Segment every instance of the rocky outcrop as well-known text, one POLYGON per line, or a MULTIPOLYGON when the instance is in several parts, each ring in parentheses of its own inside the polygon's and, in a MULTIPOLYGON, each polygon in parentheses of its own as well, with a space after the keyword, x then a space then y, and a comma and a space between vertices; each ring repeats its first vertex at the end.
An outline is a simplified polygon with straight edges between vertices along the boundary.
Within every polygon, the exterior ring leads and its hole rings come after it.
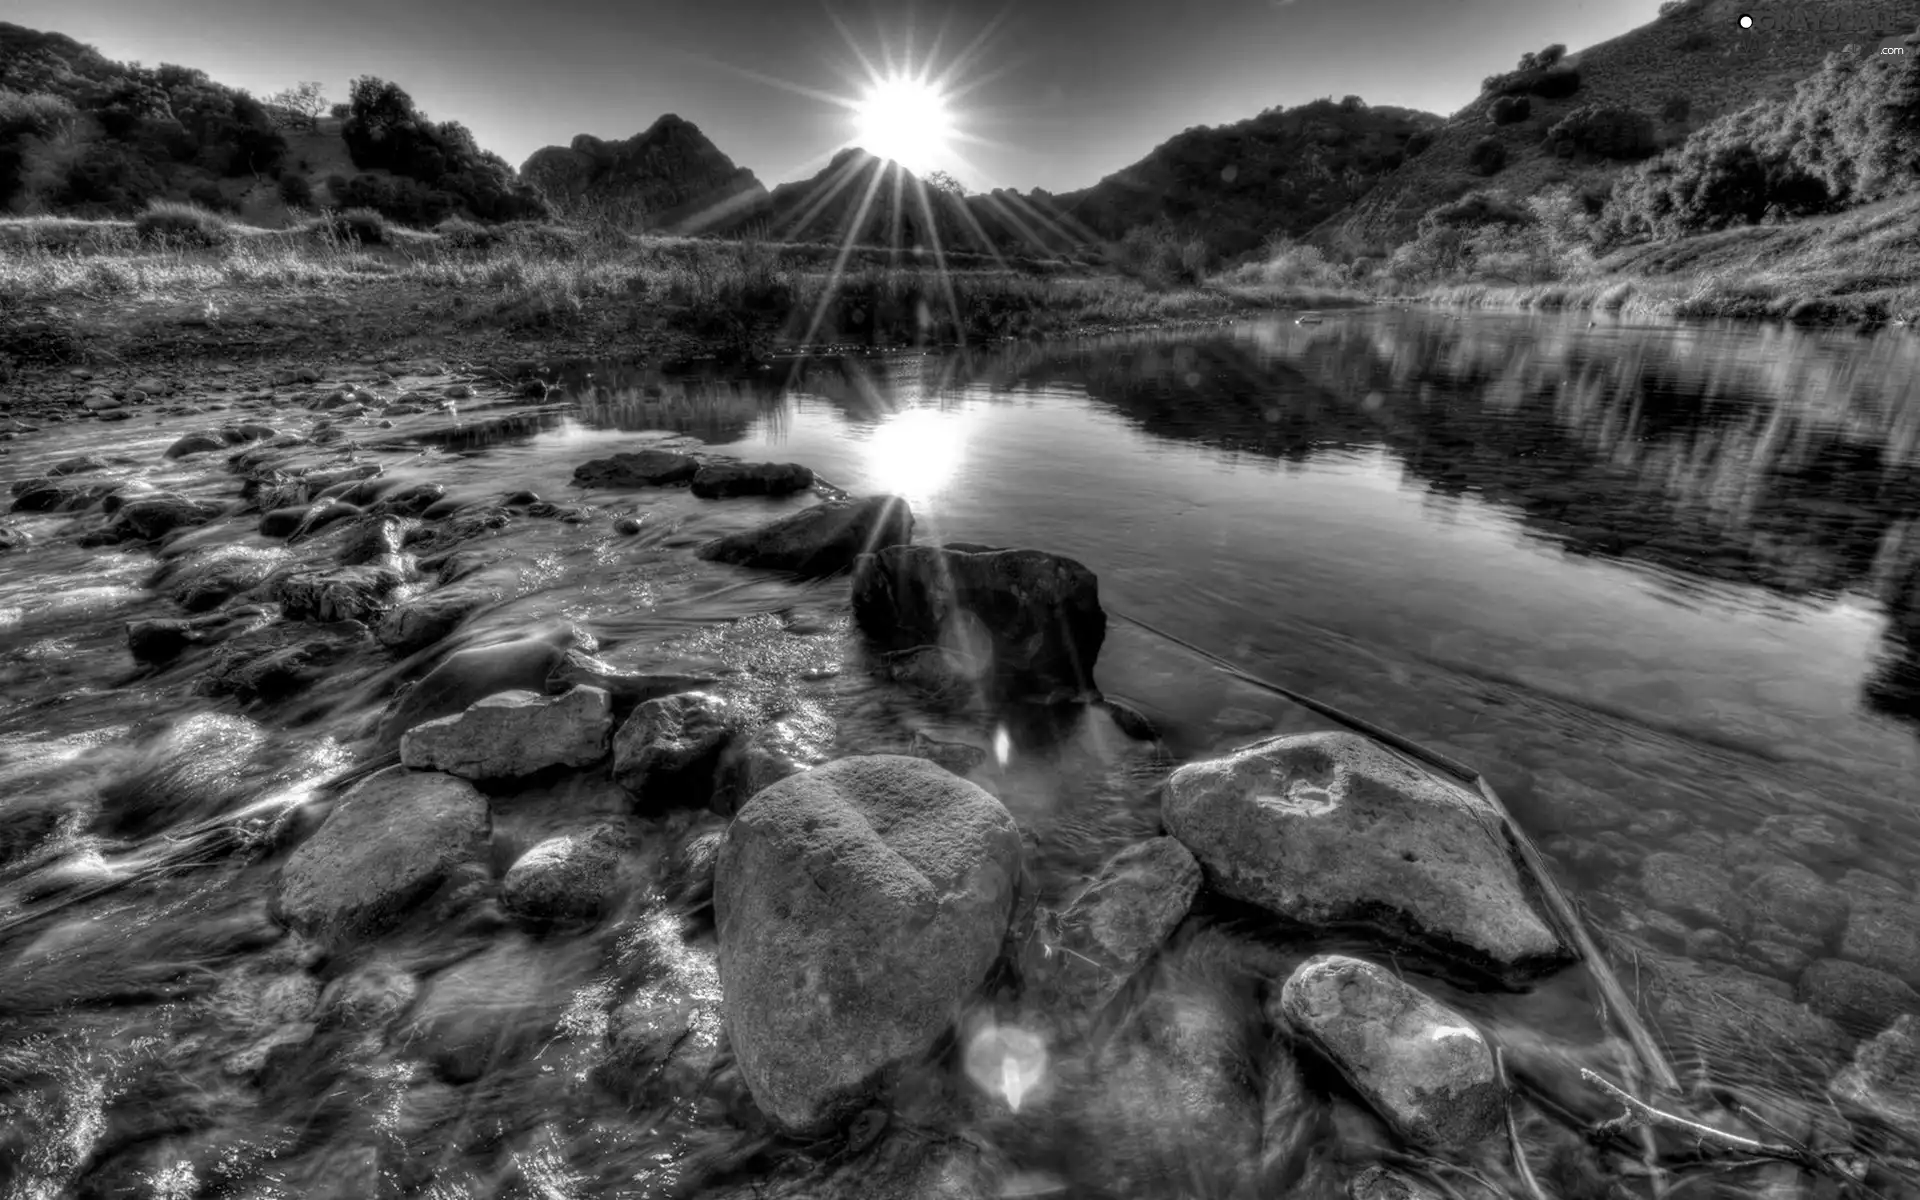
POLYGON ((1163 815, 1167 829, 1199 858, 1211 886, 1232 897, 1310 926, 1365 926, 1446 954, 1461 955, 1502 976, 1522 976, 1571 961, 1571 954, 1531 905, 1491 808, 1481 798, 1417 770, 1366 738, 1342 731, 1278 737, 1258 742, 1219 759, 1188 764, 1175 771, 1164 788, 1163 815))
POLYGON ((567 147, 546 147, 534 153, 521 167, 521 177, 534 186, 562 213, 604 215, 625 226, 679 233, 713 233, 734 229, 765 216, 768 194, 750 170, 738 167, 690 122, 669 113, 632 138, 610 142, 583 133, 567 147))
POLYGON ((700 462, 688 455, 662 450, 641 450, 588 461, 576 466, 572 480, 578 486, 594 488, 634 488, 671 485, 691 481, 700 470, 700 462))
POLYGON ((723 462, 703 465, 691 479, 691 490, 696 497, 715 499, 749 496, 781 496, 805 490, 813 485, 814 475, 810 468, 797 463, 749 463, 723 462))
POLYGON ((820 1131, 848 1113, 894 1066, 925 1054, 952 1021, 957 1006, 978 988, 998 953, 1010 918, 1021 861, 1021 843, 1012 818, 992 795, 924 760, 894 756, 846 758, 784 780, 758 793, 736 816, 722 841, 714 883, 720 971, 728 1031, 746 1081, 762 1111, 792 1132, 820 1131))
POLYGON ((1345 956, 1320 955, 1298 966, 1281 989, 1277 1015, 1330 1059, 1348 1081, 1401 1135, 1424 1147, 1442 1152, 1467 1150, 1503 1128, 1505 1100, 1489 1045, 1470 1022, 1376 964, 1345 956))
POLYGON ((910 541, 914 522, 911 510, 903 499, 886 495, 824 502, 751 531, 720 538, 699 548, 701 559, 822 577, 850 569, 858 555, 910 541))
POLYGON ((1201 869, 1191 853, 1174 838, 1160 837, 1129 847, 1110 858, 1061 913, 1043 917, 1040 930, 1022 961, 1027 984, 1050 1016, 1070 1022, 1099 1013, 1158 949, 1186 915, 1201 882, 1201 869))
POLYGON ((411 908, 436 890, 458 866, 483 861, 492 822, 488 802, 471 784, 448 775, 414 772, 395 766, 368 777, 343 796, 316 833, 296 850, 282 870, 277 898, 277 913, 295 931, 333 943, 380 935, 397 924, 411 908))
POLYGON ((1094 574, 1077 561, 1035 550, 994 548, 956 542, 945 546, 896 545, 859 556, 851 583, 855 622, 878 648, 891 654, 936 646, 920 653, 939 656, 938 675, 959 679, 995 698, 1048 702, 1081 698, 1093 693, 1093 669, 1107 629, 1094 574))
POLYGON ((597 688, 576 687, 554 698, 528 690, 507 691, 483 698, 460 713, 420 723, 407 730, 400 739, 401 763, 416 770, 438 770, 470 780, 494 780, 529 776, 554 767, 586 767, 605 757, 611 721, 608 693, 597 688))

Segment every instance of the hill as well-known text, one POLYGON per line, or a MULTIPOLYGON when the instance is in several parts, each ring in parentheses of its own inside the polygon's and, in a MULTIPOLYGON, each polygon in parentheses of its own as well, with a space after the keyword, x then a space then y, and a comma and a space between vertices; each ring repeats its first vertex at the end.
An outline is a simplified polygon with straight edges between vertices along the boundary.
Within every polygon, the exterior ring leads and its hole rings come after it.
POLYGON ((692 122, 669 113, 629 139, 609 142, 585 133, 575 136, 568 147, 550 146, 535 152, 520 168, 521 178, 541 191, 562 215, 592 214, 610 218, 623 225, 677 233, 728 232, 766 219, 769 194, 750 170, 735 165, 692 122))
POLYGON ((1556 185, 1573 188, 1595 209, 1624 168, 1682 140, 1707 123, 1759 101, 1783 98, 1842 46, 1895 41, 1920 21, 1920 0, 1894 0, 1872 5, 1779 2, 1759 8, 1746 0, 1674 0, 1657 20, 1554 62, 1489 77, 1478 98, 1443 122, 1426 146, 1380 180, 1372 191, 1313 231, 1314 241, 1351 248, 1388 246, 1409 239, 1424 211, 1478 188, 1495 186, 1515 195, 1531 195, 1556 185), (1743 10, 1760 13, 1755 29, 1742 31, 1736 22, 1743 10), (1493 106, 1504 99, 1506 103, 1497 124, 1493 106))
POLYGON ((1155 148, 1145 158, 1085 189, 1050 199, 1053 206, 1099 236, 1116 241, 1135 227, 1163 224, 1180 233, 1198 234, 1216 256, 1235 257, 1256 249, 1271 235, 1298 236, 1347 208, 1403 165, 1411 141, 1443 124, 1439 116, 1405 109, 1367 106, 1358 96, 1339 101, 1321 100, 1288 109, 1270 109, 1250 119, 1225 126, 1190 128, 1155 148))

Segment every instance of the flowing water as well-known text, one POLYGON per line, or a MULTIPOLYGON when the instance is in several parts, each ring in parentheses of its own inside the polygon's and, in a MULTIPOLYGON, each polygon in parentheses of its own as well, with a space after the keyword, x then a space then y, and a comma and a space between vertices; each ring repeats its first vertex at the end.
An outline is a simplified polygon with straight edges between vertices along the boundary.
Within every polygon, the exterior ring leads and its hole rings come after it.
MULTIPOLYGON (((1920 987, 1920 462, 1919 342, 1898 329, 1880 335, 1370 311, 1304 326, 1282 321, 942 353, 823 358, 745 373, 668 375, 613 363, 555 365, 561 391, 539 405, 490 404, 422 434, 349 421, 360 459, 482 501, 523 489, 589 510, 578 524, 518 514, 486 544, 505 598, 459 635, 469 643, 571 620, 626 666, 720 675, 743 696, 819 702, 838 720, 841 751, 927 751, 996 792, 1023 825, 1048 905, 1114 850, 1158 831, 1155 787, 1172 762, 1328 722, 1212 667, 1151 625, 1483 770, 1579 903, 1690 1091, 1751 1131, 1860 1150, 1882 1195, 1898 1195, 1915 1147, 1826 1099, 1825 1083, 1920 987), (679 489, 579 492, 572 467, 620 449, 701 443, 714 453, 805 463, 838 488, 907 497, 919 537, 1043 548, 1086 563, 1112 616, 1097 680, 1159 726, 1166 753, 1126 740, 1101 716, 1040 739, 943 709, 863 670, 840 581, 800 583, 694 560, 688 547, 808 504, 807 499, 702 501, 679 489), (1836 958, 1878 973, 1836 998, 1808 968, 1836 958)), ((1000 1194, 1222 1195, 1244 1148, 1217 1122, 1189 1130, 1184 1175, 1095 1167, 1132 1128, 1168 1126, 1149 1070, 1043 1067, 1019 1087, 970 1081, 961 1054, 927 1071, 939 1101, 901 1100, 883 1148, 917 1134, 915 1167, 858 1146, 791 1160, 750 1137, 723 1089, 608 1075, 608 1014, 647 989, 713 1002, 712 921, 670 899, 676 855, 710 823, 629 818, 620 790, 599 776, 494 795, 496 867, 551 832, 609 819, 630 825, 622 905, 591 932, 536 938, 493 922, 411 931, 381 952, 398 979, 391 1020, 349 1029, 315 1015, 317 993, 349 967, 281 935, 265 908, 282 850, 210 851, 188 869, 151 870, 190 822, 253 805, 274 810, 352 760, 393 685, 421 664, 352 658, 302 697, 253 710, 191 691, 205 655, 144 672, 127 655, 124 622, 179 611, 147 584, 154 554, 76 545, 92 518, 17 517, 36 542, 0 561, 0 1180, 5 1195, 544 1196, 734 1194, 754 1175, 902 1196, 922 1159, 992 1159, 1000 1194), (478 1038, 484 1052, 450 1068, 448 1045, 478 1038)), ((1532 1099, 1522 1135, 1558 1195, 1645 1194, 1650 1182, 1562 1131, 1613 1114, 1577 1069, 1621 1070, 1578 969, 1522 995, 1483 991, 1436 964, 1409 964, 1500 1038, 1532 1099)), ((235 494, 218 457, 162 461, 172 439, 218 416, 54 426, 10 444, 13 479, 80 452, 127 456, 112 471, 211 499, 235 494)), ((1331 1082, 1314 1078, 1317 1150, 1299 1195, 1402 1153, 1331 1082)), ((1191 921, 1170 953, 1195 979, 1279 971, 1301 954, 1238 917, 1191 921)), ((1728 1194, 1827 1194, 1814 1179, 1776 1168, 1692 1182, 1728 1194)), ((188 535, 183 546, 267 545, 239 516, 188 535)), ((1474 1168, 1496 1190, 1517 1188, 1497 1154, 1474 1168)), ((266 418, 299 432, 313 414, 286 408, 266 418)))

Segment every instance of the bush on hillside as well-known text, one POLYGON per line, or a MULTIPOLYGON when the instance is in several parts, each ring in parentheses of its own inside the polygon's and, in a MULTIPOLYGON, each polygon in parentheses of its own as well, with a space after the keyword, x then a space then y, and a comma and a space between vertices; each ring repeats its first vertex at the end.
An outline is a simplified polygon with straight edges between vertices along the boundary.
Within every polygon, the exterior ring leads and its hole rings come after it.
POLYGON ((1665 20, 1682 20, 1696 18, 1704 11, 1706 0, 1666 0, 1658 8, 1658 18, 1665 20))
POLYGON ((408 94, 395 84, 369 76, 354 81, 342 134, 354 164, 364 170, 382 169, 413 183, 405 187, 398 181, 369 205, 400 220, 432 224, 458 207, 483 220, 500 221, 548 215, 547 205, 530 187, 518 181, 511 167, 502 159, 479 148, 470 131, 457 122, 433 122, 417 110, 408 94))
POLYGON ((1547 140, 1551 152, 1564 156, 1582 154, 1607 159, 1629 161, 1648 157, 1657 151, 1656 131, 1652 119, 1636 109, 1621 106, 1585 105, 1573 111, 1549 129, 1547 140))
POLYGON ((1544 48, 1540 51, 1524 54, 1519 61, 1518 70, 1524 72, 1547 69, 1554 66, 1565 56, 1567 49, 1564 44, 1554 43, 1544 48))
POLYGON ((1452 226, 1525 225, 1534 219, 1527 209, 1506 192, 1499 190, 1474 190, 1454 200, 1431 209, 1423 219, 1439 224, 1452 226))
POLYGON ((1540 72, 1537 78, 1530 82, 1531 94, 1547 99, 1565 99, 1577 93, 1582 85, 1580 71, 1572 67, 1554 67, 1540 72))
POLYGON ((151 204, 134 219, 134 227, 138 236, 148 242, 179 245, 214 246, 226 244, 233 236, 231 225, 222 215, 196 205, 161 200, 151 204))
POLYGON ((328 210, 308 222, 304 227, 309 232, 324 239, 349 245, 379 245, 390 240, 387 222, 380 213, 367 209, 358 208, 343 210, 328 210))
POLYGON ((1205 241, 1201 238, 1181 235, 1166 225, 1135 226, 1127 231, 1110 253, 1115 265, 1125 272, 1157 283, 1194 284, 1204 279, 1210 256, 1205 241))
POLYGON ((1661 119, 1670 123, 1678 123, 1686 121, 1691 116, 1692 106, 1690 97, 1684 94, 1676 93, 1668 98, 1662 105, 1661 119))
POLYGON ((295 172, 287 172, 281 176, 278 182, 278 192, 283 202, 291 208, 305 208, 313 203, 313 188, 305 176, 295 172))
POLYGON ((1497 126, 1516 124, 1525 121, 1531 114, 1531 102, 1525 97, 1500 96, 1490 105, 1487 114, 1491 123, 1497 126))
POLYGON ((456 249, 483 249, 491 246, 500 239, 497 230, 458 216, 446 218, 433 227, 433 231, 445 246, 456 249))
POLYGON ((1468 155, 1468 166, 1477 173, 1484 176, 1495 175, 1507 165, 1508 156, 1506 147, 1498 138, 1486 137, 1475 143, 1468 155))
POLYGON ((1407 157, 1417 156, 1431 147, 1434 141, 1434 134, 1427 130, 1420 130, 1413 133, 1406 141, 1404 145, 1404 152, 1407 157))

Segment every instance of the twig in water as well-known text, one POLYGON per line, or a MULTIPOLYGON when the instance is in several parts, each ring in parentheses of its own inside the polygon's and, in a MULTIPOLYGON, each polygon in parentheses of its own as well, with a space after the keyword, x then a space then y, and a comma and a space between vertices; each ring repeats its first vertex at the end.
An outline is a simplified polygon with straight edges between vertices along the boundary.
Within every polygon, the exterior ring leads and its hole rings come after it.
POLYGON ((1622 1103, 1626 1111, 1621 1116, 1602 1123, 1593 1132, 1602 1136, 1641 1126, 1669 1128, 1692 1136, 1702 1143, 1758 1158, 1790 1162, 1810 1171, 1853 1183, 1859 1182, 1865 1177, 1858 1164, 1847 1162, 1800 1147, 1763 1142, 1724 1131, 1653 1107, 1627 1093, 1591 1070, 1581 1069, 1582 1077, 1622 1103))
POLYGON ((1496 1044, 1494 1048, 1495 1067, 1503 1094, 1503 1109, 1511 1156, 1516 1174, 1531 1200, 1548 1200, 1531 1169, 1520 1136, 1515 1112, 1516 1098, 1509 1080, 1504 1060, 1504 1048, 1496 1044))

